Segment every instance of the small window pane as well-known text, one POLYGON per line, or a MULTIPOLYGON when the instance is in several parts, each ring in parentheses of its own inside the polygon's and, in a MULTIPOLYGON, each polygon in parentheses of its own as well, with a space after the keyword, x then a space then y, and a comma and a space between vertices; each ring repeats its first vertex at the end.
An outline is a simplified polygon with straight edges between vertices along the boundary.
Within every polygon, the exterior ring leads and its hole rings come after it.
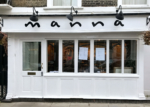
POLYGON ((106 41, 104 40, 95 40, 94 43, 94 73, 106 73, 106 41))
POLYGON ((135 40, 125 40, 125 45, 124 60, 124 73, 136 73, 136 69, 137 65, 136 67, 137 57, 137 41, 135 40))
POLYGON ((47 53, 48 57, 47 56, 48 60, 48 72, 54 73, 58 73, 58 68, 59 70, 58 66, 59 68, 58 64, 59 66, 59 60, 58 62, 59 58, 59 41, 57 40, 48 40, 47 49, 48 55, 47 53))
POLYGON ((41 71, 41 43, 39 42, 24 42, 23 45, 23 71, 41 71))
POLYGON ((74 41, 72 40, 63 40, 63 72, 74 72, 74 41))
POLYGON ((79 0, 53 0, 53 5, 56 6, 77 6, 77 1, 79 0))
POLYGON ((90 73, 88 72, 90 72, 90 40, 79 40, 79 44, 78 47, 79 45, 78 52, 78 72, 90 73))
POLYGON ((124 5, 142 5, 147 4, 147 0, 123 0, 122 3, 124 5))
POLYGON ((121 58, 122 52, 121 51, 122 47, 121 49, 121 42, 122 44, 121 40, 110 40, 110 48, 109 55, 110 53, 109 67, 109 72, 112 73, 121 73, 122 69, 121 71, 121 58))

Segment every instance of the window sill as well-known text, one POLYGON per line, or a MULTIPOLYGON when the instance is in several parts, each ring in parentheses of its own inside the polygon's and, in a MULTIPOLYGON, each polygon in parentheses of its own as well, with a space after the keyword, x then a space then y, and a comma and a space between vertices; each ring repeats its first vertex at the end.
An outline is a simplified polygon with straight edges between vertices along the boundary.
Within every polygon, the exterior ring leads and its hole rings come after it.
POLYGON ((7 4, 0 4, 0 10, 11 10, 13 7, 7 4))
MULTIPOLYGON (((42 9, 47 10, 71 10, 71 6, 55 6, 51 7, 45 7, 42 9)), ((77 10, 83 10, 83 7, 73 7, 77 10)))
POLYGON ((86 73, 77 73, 79 74, 71 73, 66 73, 68 74, 64 73, 59 74, 61 73, 44 73, 44 75, 42 76, 47 77, 98 77, 113 78, 139 78, 139 75, 137 74, 113 74, 99 73, 94 73, 96 74, 92 73, 94 74, 88 73, 84 74, 86 73))
MULTIPOLYGON (((150 9, 150 6, 144 5, 122 5, 122 8, 125 9, 150 9)), ((118 8, 118 7, 117 6, 117 8, 118 8)))

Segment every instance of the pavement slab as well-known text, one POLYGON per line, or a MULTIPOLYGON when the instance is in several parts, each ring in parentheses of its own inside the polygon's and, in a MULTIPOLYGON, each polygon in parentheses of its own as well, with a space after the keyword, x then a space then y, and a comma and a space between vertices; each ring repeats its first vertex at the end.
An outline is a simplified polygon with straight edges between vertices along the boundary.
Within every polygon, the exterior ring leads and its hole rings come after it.
POLYGON ((14 107, 15 103, 1 103, 0 101, 0 107, 14 107))
POLYGON ((107 103, 90 103, 90 105, 89 103, 90 107, 109 107, 109 104, 107 103))
POLYGON ((50 107, 70 107, 70 103, 52 103, 50 107))
POLYGON ((135 104, 133 103, 134 104, 128 103, 87 103, 89 102, 85 103, 79 103, 65 102, 67 103, 63 102, 65 103, 61 102, 14 102, 10 103, 0 103, 0 107, 150 107, 150 103, 135 104))
POLYGON ((37 102, 31 107, 51 107, 52 103, 44 102, 37 102))

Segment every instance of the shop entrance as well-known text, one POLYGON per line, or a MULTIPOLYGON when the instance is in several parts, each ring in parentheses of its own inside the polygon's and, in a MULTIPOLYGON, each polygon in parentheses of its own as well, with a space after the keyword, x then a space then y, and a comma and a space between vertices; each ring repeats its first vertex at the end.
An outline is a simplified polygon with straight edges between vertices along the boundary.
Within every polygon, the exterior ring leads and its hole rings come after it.
POLYGON ((22 60, 22 65, 21 70, 22 68, 22 73, 21 75, 22 77, 20 85, 21 83, 21 91, 20 96, 26 98, 24 97, 28 97, 30 96, 32 98, 38 98, 42 97, 42 89, 43 73, 42 52, 42 42, 40 41, 23 41, 21 42, 22 56, 21 54, 22 60))

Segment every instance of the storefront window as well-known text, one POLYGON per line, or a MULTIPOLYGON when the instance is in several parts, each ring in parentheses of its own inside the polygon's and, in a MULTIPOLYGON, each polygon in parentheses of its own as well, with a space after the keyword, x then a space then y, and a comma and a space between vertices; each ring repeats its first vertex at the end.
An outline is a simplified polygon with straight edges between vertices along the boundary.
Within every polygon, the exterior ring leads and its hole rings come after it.
POLYGON ((63 40, 63 72, 74 72, 74 40, 63 40))
POLYGON ((95 40, 94 43, 94 73, 106 73, 106 40, 95 40))
POLYGON ((137 41, 135 40, 125 40, 125 44, 124 48, 125 46, 124 51, 124 73, 136 73, 136 69, 137 55, 137 41))
POLYGON ((59 61, 58 63, 59 57, 59 41, 57 40, 48 40, 47 49, 48 55, 47 53, 48 57, 47 56, 48 60, 48 63, 47 61, 48 65, 48 72, 53 73, 58 73, 58 68, 59 70, 58 66, 59 68, 59 61))
POLYGON ((110 40, 109 57, 110 57, 109 64, 109 73, 121 73, 122 69, 121 68, 121 62, 122 50, 121 46, 122 42, 121 40, 110 40))
POLYGON ((23 71, 41 71, 41 43, 39 42, 24 42, 23 45, 23 71))
POLYGON ((78 47, 79 45, 78 50, 78 72, 83 73, 81 72, 88 73, 90 72, 90 40, 79 40, 79 42, 78 47))

